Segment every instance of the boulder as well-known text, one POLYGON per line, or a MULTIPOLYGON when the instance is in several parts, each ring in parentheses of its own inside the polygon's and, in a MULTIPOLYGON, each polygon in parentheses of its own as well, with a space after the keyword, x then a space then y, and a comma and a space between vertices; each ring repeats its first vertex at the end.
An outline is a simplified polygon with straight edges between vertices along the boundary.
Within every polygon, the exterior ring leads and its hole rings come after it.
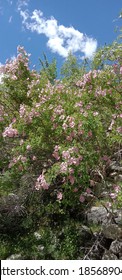
POLYGON ((88 213, 87 214, 87 219, 89 223, 100 224, 106 224, 108 221, 108 213, 105 207, 99 206, 101 207, 94 207, 96 206, 92 207, 88 213))
POLYGON ((116 224, 109 224, 107 225, 103 225, 102 228, 102 232, 105 238, 114 240, 117 239, 122 239, 122 228, 120 227, 116 224))
POLYGON ((115 254, 118 255, 116 254, 121 254, 122 252, 122 241, 114 240, 111 244, 109 250, 110 251, 115 254))
POLYGON ((102 260, 118 260, 117 256, 108 250, 105 250, 104 254, 103 255, 102 260))

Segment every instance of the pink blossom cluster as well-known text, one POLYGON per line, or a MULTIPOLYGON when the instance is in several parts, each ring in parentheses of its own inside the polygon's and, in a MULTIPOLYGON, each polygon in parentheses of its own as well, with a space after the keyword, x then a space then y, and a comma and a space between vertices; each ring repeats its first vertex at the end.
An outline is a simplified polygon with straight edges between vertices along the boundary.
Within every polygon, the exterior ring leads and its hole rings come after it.
POLYGON ((19 115, 20 113, 20 118, 24 117, 24 116, 26 113, 27 108, 26 105, 22 104, 20 104, 19 115))
POLYGON ((19 155, 18 157, 14 157, 9 164, 8 168, 9 167, 10 168, 15 165, 15 164, 19 162, 23 163, 27 162, 27 160, 26 156, 19 155))
POLYGON ((53 116, 54 114, 54 118, 58 115, 64 114, 64 108, 63 110, 62 105, 58 105, 55 109, 54 107, 53 113, 54 112, 53 116))
POLYGON ((89 73, 83 75, 83 76, 84 77, 75 84, 83 89, 84 89, 87 84, 91 83, 92 79, 92 71, 87 72, 89 73))
POLYGON ((27 54, 23 47, 18 46, 17 50, 19 54, 18 54, 16 58, 9 60, 6 61, 6 64, 1 67, 2 73, 10 76, 12 80, 16 80, 18 79, 18 75, 19 76, 19 78, 22 73, 20 67, 19 67, 21 63, 22 63, 25 68, 29 70, 28 66, 29 58, 29 54, 27 54))
POLYGON ((63 150, 61 153, 61 147, 57 145, 56 145, 54 149, 54 151, 52 155, 56 160, 60 160, 62 157, 62 162, 60 164, 60 173, 63 174, 63 173, 68 174, 68 178, 71 184, 73 185, 75 181, 74 172, 74 168, 79 165, 83 158, 80 154, 79 156, 79 150, 78 148, 74 146, 66 150, 63 150))
POLYGON ((38 86, 40 83, 40 75, 38 74, 37 73, 36 78, 35 80, 34 78, 28 86, 27 98, 28 97, 30 97, 34 89, 39 92, 41 90, 38 88, 36 89, 36 86, 38 86))
MULTIPOLYGON (((66 140, 70 142, 72 142, 72 141, 76 136, 76 132, 75 131, 71 131, 69 135, 66 136, 66 140)), ((81 134, 81 131, 80 132, 81 134)))
POLYGON ((115 200, 120 192, 121 190, 120 186, 116 185, 113 185, 113 193, 112 191, 109 195, 112 200, 115 200))
POLYGON ((77 86, 83 88, 81 89, 85 89, 86 85, 92 84, 92 80, 98 77, 98 76, 101 71, 99 70, 92 70, 94 71, 89 71, 89 72, 83 75, 82 79, 77 82, 76 84, 77 86))
POLYGON ((59 93, 64 92, 62 91, 66 88, 65 87, 62 83, 58 82, 57 82, 55 86, 55 90, 59 92, 59 93))
POLYGON ((41 89, 41 95, 40 93, 39 97, 42 97, 43 94, 45 93, 45 94, 50 96, 50 97, 57 92, 55 90, 55 86, 54 86, 49 82, 51 81, 48 81, 44 88, 41 89))
POLYGON ((63 125, 62 126, 63 130, 66 130, 68 128, 74 128, 75 126, 75 121, 74 117, 69 116, 68 115, 64 121, 63 125))
POLYGON ((17 129, 12 128, 12 124, 11 124, 7 127, 6 127, 4 132, 2 133, 3 137, 9 137, 10 138, 18 136, 18 132, 17 129))
POLYGON ((36 190, 45 189, 43 190, 48 190, 49 186, 48 182, 47 184, 43 171, 42 173, 37 179, 37 181, 35 185, 36 190))
POLYGON ((59 152, 60 148, 60 146, 56 145, 54 148, 54 150, 52 156, 57 160, 61 159, 60 158, 59 152))
POLYGON ((73 175, 75 171, 75 167, 80 165, 80 161, 81 162, 83 158, 80 154, 79 156, 79 149, 76 147, 72 147, 67 150, 63 151, 62 152, 62 160, 63 160, 60 165, 60 173, 70 174, 68 176, 69 182, 70 180, 71 185, 73 185, 75 181, 75 176, 73 175))
POLYGON ((79 107, 80 108, 84 107, 83 106, 83 102, 81 101, 77 102, 76 101, 75 108, 79 107))
POLYGON ((116 131, 120 134, 122 134, 122 126, 118 127, 117 127, 116 131))
POLYGON ((119 65, 117 63, 113 65, 113 69, 115 74, 119 75, 120 74, 121 76, 122 72, 122 66, 119 67, 119 65))
POLYGON ((112 201, 111 203, 110 201, 106 203, 106 207, 112 208, 113 207, 113 203, 117 203, 118 194, 119 196, 121 193, 121 187, 118 185, 113 185, 113 191, 109 193, 109 196, 112 201))
POLYGON ((31 123, 33 118, 36 117, 40 116, 40 114, 37 110, 36 108, 32 108, 30 112, 28 112, 27 107, 26 105, 22 104, 20 106, 19 112, 20 118, 23 118, 25 122, 29 124, 30 123, 31 123))
POLYGON ((102 90, 101 86, 97 88, 95 92, 95 95, 96 97, 101 96, 106 96, 106 89, 104 89, 102 90))
POLYGON ((57 200, 60 201, 62 200, 63 196, 62 192, 58 192, 57 195, 57 200))

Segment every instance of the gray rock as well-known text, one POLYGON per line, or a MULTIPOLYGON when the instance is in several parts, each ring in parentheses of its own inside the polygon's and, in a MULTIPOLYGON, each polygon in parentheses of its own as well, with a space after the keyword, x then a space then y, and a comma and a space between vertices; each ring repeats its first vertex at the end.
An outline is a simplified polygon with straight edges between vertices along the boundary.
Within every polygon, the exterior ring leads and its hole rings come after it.
POLYGON ((109 164, 109 169, 113 171, 121 172, 122 170, 122 166, 118 165, 116 161, 112 161, 110 165, 109 164))
POLYGON ((104 254, 103 255, 102 260, 117 260, 118 259, 117 256, 108 250, 105 250, 104 254))
POLYGON ((118 209, 120 210, 115 210, 114 213, 114 219, 118 225, 122 225, 122 209, 118 209))
MULTIPOLYGON (((119 254, 119 259, 121 259, 122 261, 122 250, 119 254)), ((121 241, 122 243, 122 240, 121 241)))
POLYGON ((117 254, 122 253, 122 242, 117 240, 116 240, 112 242, 109 249, 112 253, 117 254))
POLYGON ((6 259, 7 260, 22 260, 23 259, 21 255, 22 254, 13 254, 6 259))
POLYGON ((102 206, 98 207, 93 206, 87 214, 87 218, 88 222, 98 224, 108 224, 109 222, 109 225, 112 218, 113 216, 113 220, 119 225, 122 225, 122 209, 116 210, 113 211, 113 214, 110 210, 109 213, 106 208, 102 206))
POLYGON ((122 182, 122 175, 120 173, 118 176, 118 181, 122 182))
POLYGON ((122 237, 122 227, 121 229, 118 225, 114 224, 110 224, 106 225, 103 225, 102 228, 102 232, 105 237, 105 238, 114 240, 117 239, 121 239, 122 237))
POLYGON ((92 207, 90 211, 90 212, 87 213, 87 218, 88 222, 91 222, 97 224, 106 224, 108 221, 108 216, 107 218, 108 213, 106 209, 107 208, 105 208, 101 206, 99 207, 92 207))

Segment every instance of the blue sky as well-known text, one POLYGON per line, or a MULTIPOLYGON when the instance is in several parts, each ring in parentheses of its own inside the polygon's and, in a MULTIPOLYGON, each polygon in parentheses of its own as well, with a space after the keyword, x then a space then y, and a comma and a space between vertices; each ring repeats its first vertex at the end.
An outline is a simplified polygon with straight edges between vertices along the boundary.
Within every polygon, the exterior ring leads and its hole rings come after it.
POLYGON ((93 53, 101 46, 112 43, 112 41, 116 39, 117 35, 114 30, 116 26, 121 24, 117 19, 117 18, 122 7, 122 0, 0 0, 0 63, 4 64, 7 59, 16 56, 17 48, 18 45, 24 46, 27 52, 31 54, 31 60, 32 66, 35 65, 39 69, 39 61, 38 59, 43 57, 43 52, 45 52, 50 62, 54 58, 56 58, 59 64, 63 63, 70 51, 75 54, 79 58, 88 57, 92 60, 93 53))

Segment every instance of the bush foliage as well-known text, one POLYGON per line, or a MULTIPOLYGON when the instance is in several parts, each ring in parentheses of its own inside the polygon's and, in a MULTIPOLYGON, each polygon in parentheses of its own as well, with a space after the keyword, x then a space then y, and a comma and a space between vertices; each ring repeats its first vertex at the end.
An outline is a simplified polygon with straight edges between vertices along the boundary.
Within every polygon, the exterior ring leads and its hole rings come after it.
MULTIPOLYGON (((94 189, 95 183, 94 173, 105 175, 104 166, 110 162, 111 155, 120 149, 122 142, 121 138, 122 130, 121 123, 122 115, 121 111, 122 105, 122 100, 121 96, 122 90, 122 47, 120 42, 114 42, 111 46, 106 46, 102 49, 98 50, 89 68, 85 67, 85 63, 79 66, 76 59, 71 54, 62 68, 62 79, 56 79, 56 64, 54 60, 50 65, 44 55, 45 63, 41 62, 43 69, 39 72, 29 69, 29 56, 26 52, 23 47, 18 47, 18 53, 16 58, 2 66, 0 70, 3 77, 0 86, 0 123, 2 134, 1 133, 0 168, 1 172, 0 179, 1 200, 12 192, 22 197, 23 205, 23 220, 20 218, 19 231, 35 230, 40 223, 44 225, 56 225, 71 217, 79 217, 90 204, 94 196, 94 189), (91 194, 91 201, 87 200, 91 194)), ((73 258, 76 251, 72 244, 71 254, 67 253, 69 258, 73 258)), ((15 233, 18 226, 18 221, 15 227, 15 233)), ((67 258, 64 253, 63 258, 67 258)), ((69 237, 71 240, 71 231, 69 237)))

